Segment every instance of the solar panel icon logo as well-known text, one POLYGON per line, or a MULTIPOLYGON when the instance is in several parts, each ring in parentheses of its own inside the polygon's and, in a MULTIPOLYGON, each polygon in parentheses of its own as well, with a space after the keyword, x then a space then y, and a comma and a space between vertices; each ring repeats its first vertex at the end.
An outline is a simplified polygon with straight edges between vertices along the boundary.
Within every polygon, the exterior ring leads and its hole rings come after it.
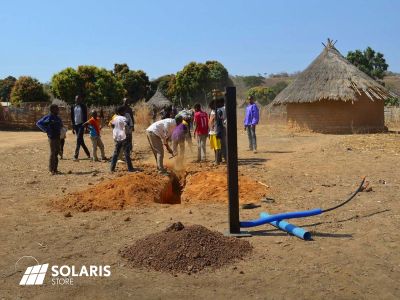
POLYGON ((44 281, 45 277, 49 264, 45 264, 41 265, 37 265, 28 267, 25 272, 19 284, 20 285, 42 285, 44 281))

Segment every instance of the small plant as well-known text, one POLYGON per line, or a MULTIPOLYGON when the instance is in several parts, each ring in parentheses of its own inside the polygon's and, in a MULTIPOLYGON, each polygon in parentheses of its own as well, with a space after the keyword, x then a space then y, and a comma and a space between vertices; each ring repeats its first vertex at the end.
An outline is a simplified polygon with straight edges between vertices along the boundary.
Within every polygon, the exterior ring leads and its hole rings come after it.
POLYGON ((391 97, 385 100, 385 106, 400 106, 400 98, 396 97, 391 97))

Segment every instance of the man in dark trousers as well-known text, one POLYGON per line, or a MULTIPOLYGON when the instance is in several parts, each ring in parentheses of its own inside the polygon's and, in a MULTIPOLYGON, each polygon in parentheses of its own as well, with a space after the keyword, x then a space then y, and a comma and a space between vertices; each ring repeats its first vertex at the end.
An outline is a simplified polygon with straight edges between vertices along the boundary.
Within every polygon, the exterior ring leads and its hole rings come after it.
POLYGON ((76 148, 74 157, 74 161, 78 161, 80 147, 82 147, 89 159, 90 157, 90 153, 84 142, 84 128, 85 130, 84 124, 87 120, 87 108, 83 101, 82 97, 78 94, 75 98, 75 105, 71 107, 71 120, 73 129, 72 130, 73 134, 76 134, 77 140, 76 148))
POLYGON ((130 150, 129 152, 131 152, 133 148, 133 141, 132 136, 134 129, 135 122, 134 119, 133 111, 130 105, 130 101, 129 98, 124 98, 123 101, 123 107, 125 107, 125 111, 130 117, 132 121, 131 128, 128 129, 131 129, 127 131, 127 143, 130 150))
POLYGON ((54 175, 58 174, 58 156, 60 149, 60 139, 61 129, 63 126, 62 120, 58 117, 59 111, 59 107, 53 103, 50 107, 50 113, 39 120, 36 124, 43 132, 47 133, 50 149, 49 166, 49 170, 53 176, 54 175))

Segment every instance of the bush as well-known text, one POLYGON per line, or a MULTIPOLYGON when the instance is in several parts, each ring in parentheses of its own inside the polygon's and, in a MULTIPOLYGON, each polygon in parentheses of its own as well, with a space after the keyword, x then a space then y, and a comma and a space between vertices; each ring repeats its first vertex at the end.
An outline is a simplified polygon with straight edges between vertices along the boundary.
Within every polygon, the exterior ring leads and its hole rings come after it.
POLYGON ((48 102, 50 98, 48 94, 45 93, 43 86, 38 80, 28 76, 21 76, 15 83, 12 89, 10 98, 12 105, 18 105, 24 102, 48 102))
POLYGON ((400 106, 400 98, 395 97, 391 97, 385 100, 385 106, 400 106))

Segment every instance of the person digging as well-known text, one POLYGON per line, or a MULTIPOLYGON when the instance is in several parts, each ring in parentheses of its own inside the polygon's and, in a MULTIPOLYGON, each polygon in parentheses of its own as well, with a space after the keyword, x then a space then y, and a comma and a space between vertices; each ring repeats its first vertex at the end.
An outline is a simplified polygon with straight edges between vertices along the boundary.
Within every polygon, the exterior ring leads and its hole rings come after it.
POLYGON ((177 125, 176 120, 171 118, 167 118, 158 121, 149 126, 146 131, 147 138, 156 160, 158 172, 164 175, 169 175, 163 164, 164 156, 164 146, 168 152, 173 156, 174 156, 173 152, 168 143, 168 140, 171 139, 172 134, 177 125))

